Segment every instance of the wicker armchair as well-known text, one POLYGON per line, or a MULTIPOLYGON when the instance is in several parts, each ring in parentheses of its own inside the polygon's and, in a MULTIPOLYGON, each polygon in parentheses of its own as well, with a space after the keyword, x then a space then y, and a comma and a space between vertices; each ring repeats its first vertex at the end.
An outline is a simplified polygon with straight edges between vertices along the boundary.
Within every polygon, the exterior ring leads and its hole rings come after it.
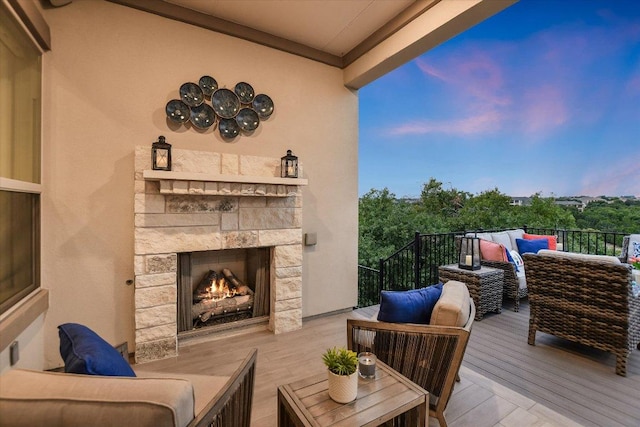
POLYGON ((252 404, 255 373, 255 367, 257 356, 257 349, 253 349, 231 376, 231 378, 209 403, 194 419, 187 427, 249 427, 251 422, 252 404))
POLYGON ((542 251, 538 254, 525 254, 523 258, 526 266, 527 283, 529 291, 530 315, 528 341, 529 345, 535 345, 535 333, 540 331, 612 353, 616 356, 616 374, 626 377, 626 366, 628 355, 640 342, 640 297, 633 297, 631 266, 619 263, 616 257, 595 256, 564 253, 549 254, 542 251))
POLYGON ((475 307, 472 299, 469 299, 471 308, 469 317, 464 327, 456 327, 382 322, 365 320, 347 319, 347 332, 348 348, 356 352, 371 351, 382 361, 429 392, 430 396, 429 414, 437 418, 441 427, 447 426, 444 413, 457 378, 475 317, 475 307))

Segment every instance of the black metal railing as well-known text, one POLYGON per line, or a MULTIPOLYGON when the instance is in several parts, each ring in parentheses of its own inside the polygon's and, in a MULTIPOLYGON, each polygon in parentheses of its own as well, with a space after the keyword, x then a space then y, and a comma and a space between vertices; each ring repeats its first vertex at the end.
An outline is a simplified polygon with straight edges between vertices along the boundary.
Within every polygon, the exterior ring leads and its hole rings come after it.
MULTIPOLYGON (((421 234, 416 232, 413 240, 385 259, 380 259, 378 269, 359 265, 358 284, 358 306, 363 307, 378 304, 381 290, 405 290, 421 288, 438 282, 438 266, 455 263, 458 257, 456 242, 456 238, 475 231, 456 232, 433 234, 421 234)), ((524 230, 530 234, 553 235, 557 236, 558 250, 577 253, 607 255, 619 255, 622 250, 623 240, 627 233, 574 230, 567 230, 547 228, 536 228, 524 226, 524 230)), ((494 232, 505 231, 501 230, 477 230, 478 233, 483 232, 494 232)))

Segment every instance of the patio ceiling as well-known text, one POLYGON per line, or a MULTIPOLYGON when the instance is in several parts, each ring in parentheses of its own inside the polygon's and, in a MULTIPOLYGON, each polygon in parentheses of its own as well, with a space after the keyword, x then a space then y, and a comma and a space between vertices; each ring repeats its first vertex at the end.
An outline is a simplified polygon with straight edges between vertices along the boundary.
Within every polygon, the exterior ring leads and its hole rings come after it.
POLYGON ((519 0, 270 0, 108 0, 113 2, 267 46, 337 67, 345 70, 345 86, 357 89, 511 5, 519 0))

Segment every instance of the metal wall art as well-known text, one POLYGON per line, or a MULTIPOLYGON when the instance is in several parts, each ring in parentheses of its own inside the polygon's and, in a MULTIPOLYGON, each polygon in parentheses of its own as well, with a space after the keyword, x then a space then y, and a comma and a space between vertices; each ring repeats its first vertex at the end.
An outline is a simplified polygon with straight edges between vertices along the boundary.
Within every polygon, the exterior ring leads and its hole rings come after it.
POLYGON ((222 138, 230 141, 242 133, 249 135, 257 129, 261 121, 268 119, 274 111, 274 104, 271 98, 265 94, 255 95, 254 89, 249 83, 241 82, 236 84, 233 91, 225 88, 219 88, 216 80, 209 76, 202 76, 199 80, 198 84, 190 82, 182 84, 179 90, 180 99, 174 99, 168 102, 165 109, 168 119, 174 123, 183 124, 189 122, 198 129, 207 129, 218 123, 218 130, 222 138))

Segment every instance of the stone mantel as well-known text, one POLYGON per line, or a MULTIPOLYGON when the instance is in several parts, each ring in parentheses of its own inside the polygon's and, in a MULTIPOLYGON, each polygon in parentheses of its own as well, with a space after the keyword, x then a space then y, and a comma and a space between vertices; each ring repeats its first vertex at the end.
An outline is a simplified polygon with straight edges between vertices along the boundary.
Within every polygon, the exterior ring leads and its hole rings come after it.
POLYGON ((171 171, 145 170, 143 173, 143 179, 152 181, 171 180, 190 181, 213 182, 253 184, 264 184, 285 185, 304 186, 308 185, 308 180, 301 178, 286 178, 258 176, 236 175, 228 175, 171 171))
POLYGON ((172 171, 143 170, 143 179, 147 181, 160 181, 160 194, 227 195, 276 197, 286 197, 297 193, 297 187, 308 185, 308 180, 301 178, 286 178, 267 176, 230 175, 190 172, 172 171))

